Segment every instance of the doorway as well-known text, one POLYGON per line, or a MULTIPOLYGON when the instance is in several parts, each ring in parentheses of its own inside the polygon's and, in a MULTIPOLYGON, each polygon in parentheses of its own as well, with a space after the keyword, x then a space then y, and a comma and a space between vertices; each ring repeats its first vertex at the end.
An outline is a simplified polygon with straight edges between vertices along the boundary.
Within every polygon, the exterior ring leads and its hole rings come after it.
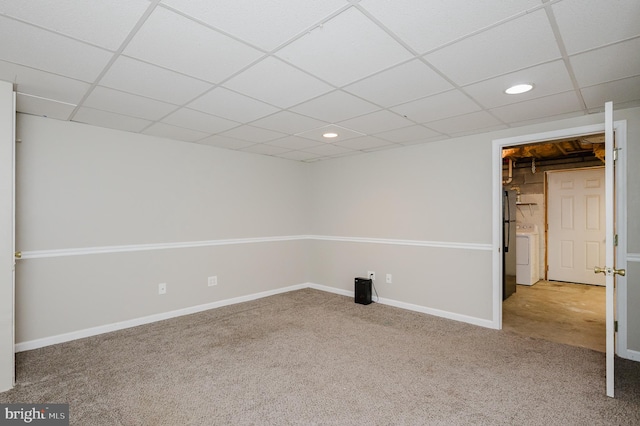
MULTIPOLYGON (((578 190, 577 177, 586 176, 589 186, 593 186, 591 178, 602 174, 601 188, 604 192, 603 171, 604 134, 598 133, 528 144, 502 147, 502 156, 504 160, 503 189, 513 193, 516 198, 514 217, 517 243, 512 265, 503 262, 503 268, 517 270, 515 293, 506 298, 503 304, 503 328, 527 336, 604 351, 606 334, 605 321, 605 290, 583 285, 585 278, 576 277, 576 269, 584 275, 589 266, 570 264, 575 259, 583 260, 583 256, 568 249, 575 247, 576 252, 586 245, 576 241, 569 241, 564 233, 570 228, 600 227, 604 233, 604 197, 592 216, 603 219, 595 223, 581 224, 585 209, 583 193, 573 194, 578 190), (565 254, 564 263, 558 267, 558 247, 563 247, 565 254), (565 272, 559 280, 557 269, 565 272)), ((593 267, 601 263, 599 257, 590 268, 587 282, 594 276, 593 267)), ((572 238, 584 235, 577 228, 572 238)), ((589 197, 594 190, 588 187, 589 197)))

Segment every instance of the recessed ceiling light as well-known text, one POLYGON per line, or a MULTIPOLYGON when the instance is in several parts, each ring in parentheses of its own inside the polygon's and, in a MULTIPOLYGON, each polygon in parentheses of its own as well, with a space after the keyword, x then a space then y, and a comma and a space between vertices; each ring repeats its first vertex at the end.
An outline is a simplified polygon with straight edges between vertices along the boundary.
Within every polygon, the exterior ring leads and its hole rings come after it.
POLYGON ((521 94, 529 91, 533 89, 533 85, 528 83, 526 84, 519 84, 512 86, 505 90, 505 93, 510 94, 521 94))
POLYGON ((328 133, 324 133, 323 136, 325 138, 334 138, 338 136, 338 134, 333 132, 326 132, 328 133))

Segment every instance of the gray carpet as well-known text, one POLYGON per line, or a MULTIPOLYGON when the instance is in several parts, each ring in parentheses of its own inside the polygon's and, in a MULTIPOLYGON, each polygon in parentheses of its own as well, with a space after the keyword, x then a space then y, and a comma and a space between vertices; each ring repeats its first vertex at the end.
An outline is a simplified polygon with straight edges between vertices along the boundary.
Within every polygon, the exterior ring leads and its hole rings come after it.
POLYGON ((350 298, 308 289, 17 354, 18 386, 0 396, 0 402, 70 403, 71 424, 78 425, 551 425, 640 425, 640 363, 616 359, 616 400, 605 396, 604 353, 520 336, 504 331, 496 331, 377 304, 365 306, 354 304, 350 298))

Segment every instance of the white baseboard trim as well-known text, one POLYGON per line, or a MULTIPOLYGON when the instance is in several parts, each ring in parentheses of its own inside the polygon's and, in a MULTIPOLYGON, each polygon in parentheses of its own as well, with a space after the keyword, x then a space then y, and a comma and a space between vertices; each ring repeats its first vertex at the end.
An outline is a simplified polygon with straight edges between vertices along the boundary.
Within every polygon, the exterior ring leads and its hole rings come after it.
MULTIPOLYGON (((21 352, 111 332, 178 317, 230 305, 241 303, 291 291, 309 288, 350 297, 354 297, 353 291, 312 283, 304 283, 286 287, 209 303, 151 315, 143 317, 95 327, 62 334, 18 343, 15 346, 15 352, 21 352)), ((421 306, 384 298, 375 301, 378 303, 467 323, 488 328, 495 328, 492 321, 421 306)), ((638 353, 638 360, 640 360, 640 353, 638 353)))
POLYGON ((44 338, 18 343, 15 346, 15 352, 21 352, 88 337, 164 320, 200 312, 225 306, 241 303, 291 291, 307 288, 308 284, 305 283, 262 292, 209 303, 161 313, 110 324, 90 328, 44 338))
MULTIPOLYGON (((467 323, 488 328, 495 328, 495 325, 493 321, 464 315, 441 310, 408 303, 385 298, 379 298, 376 303, 397 307, 403 309, 427 314, 453 320, 467 323)), ((340 289, 323 285, 310 283, 308 286, 311 288, 323 291, 339 294, 345 296, 354 297, 354 292, 352 291, 340 289)))
POLYGON ((636 361, 640 362, 640 351, 630 350, 631 349, 626 349, 617 355, 621 357, 629 360, 636 361))

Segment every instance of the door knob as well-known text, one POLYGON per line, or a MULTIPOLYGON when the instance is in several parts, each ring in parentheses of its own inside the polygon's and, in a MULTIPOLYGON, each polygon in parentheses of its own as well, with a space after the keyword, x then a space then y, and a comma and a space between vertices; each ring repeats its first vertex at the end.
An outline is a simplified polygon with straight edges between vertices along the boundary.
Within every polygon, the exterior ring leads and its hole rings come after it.
POLYGON ((613 272, 615 274, 617 274, 621 276, 625 276, 626 274, 626 270, 624 269, 615 269, 614 267, 613 272))
POLYGON ((22 253, 20 251, 16 251, 14 254, 15 259, 21 259, 22 257, 22 253))
POLYGON ((594 273, 599 274, 597 273, 602 273, 606 275, 607 271, 607 268, 605 267, 596 267, 598 266, 594 267, 594 273))

